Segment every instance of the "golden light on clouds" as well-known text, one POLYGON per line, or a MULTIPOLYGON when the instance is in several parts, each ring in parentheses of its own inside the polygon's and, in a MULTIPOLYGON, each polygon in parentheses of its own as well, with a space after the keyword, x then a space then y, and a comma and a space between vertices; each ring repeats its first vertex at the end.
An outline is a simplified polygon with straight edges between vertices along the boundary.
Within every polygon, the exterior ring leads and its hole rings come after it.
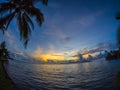
POLYGON ((87 54, 83 55, 84 58, 87 59, 89 55, 90 54, 87 54))
POLYGON ((69 57, 67 56, 63 53, 56 53, 53 49, 49 51, 45 52, 43 52, 43 51, 39 46, 31 56, 34 58, 36 58, 36 59, 45 61, 52 60, 56 61, 65 60, 75 60, 79 58, 76 57, 69 57))
POLYGON ((94 57, 96 56, 96 53, 87 53, 89 54, 85 54, 84 53, 83 58, 88 59, 90 54, 93 58, 94 57))
MULTIPOLYGON (((50 51, 45 52, 39 47, 32 53, 34 54, 31 54, 32 57, 38 60, 41 60, 47 62, 45 61, 51 60, 56 61, 69 60, 75 60, 73 61, 79 60, 79 55, 77 56, 77 52, 76 51, 66 52, 61 53, 55 52, 54 48, 53 47, 48 50, 50 51), (74 56, 75 54, 76 56, 74 56)), ((92 57, 96 56, 95 53, 87 53, 83 55, 84 60, 85 59, 89 58, 89 54, 90 55, 94 56, 92 57)))

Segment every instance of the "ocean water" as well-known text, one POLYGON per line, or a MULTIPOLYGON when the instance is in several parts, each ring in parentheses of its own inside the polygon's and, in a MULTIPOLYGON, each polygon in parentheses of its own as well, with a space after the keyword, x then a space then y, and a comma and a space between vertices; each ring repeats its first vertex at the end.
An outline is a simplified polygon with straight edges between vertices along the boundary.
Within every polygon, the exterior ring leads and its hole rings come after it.
POLYGON ((120 71, 120 60, 107 61, 103 59, 101 60, 96 60, 92 62, 79 63, 71 64, 43 64, 27 63, 20 61, 14 60, 10 60, 9 63, 5 63, 5 66, 8 73, 11 78, 20 90, 120 90, 120 85, 115 83, 117 73, 120 71))

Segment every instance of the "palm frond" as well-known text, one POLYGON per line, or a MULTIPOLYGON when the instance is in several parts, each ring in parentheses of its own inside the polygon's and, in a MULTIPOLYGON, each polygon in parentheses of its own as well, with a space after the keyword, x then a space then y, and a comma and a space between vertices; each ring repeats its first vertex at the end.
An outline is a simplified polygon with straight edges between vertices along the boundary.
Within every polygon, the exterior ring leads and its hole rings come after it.
POLYGON ((10 3, 0 3, 0 13, 3 13, 10 10, 10 11, 15 8, 15 5, 10 3))
POLYGON ((119 11, 116 15, 116 19, 119 20, 120 20, 120 13, 119 11))
POLYGON ((45 6, 46 5, 48 4, 48 0, 42 0, 42 2, 45 6))
POLYGON ((25 11, 24 14, 23 13, 25 20, 26 18, 26 20, 30 25, 32 28, 33 29, 34 29, 34 25, 31 19, 27 13, 25 11))
POLYGON ((32 16, 36 19, 37 23, 41 26, 44 20, 43 14, 42 13, 39 9, 34 6, 35 3, 39 1, 42 2, 43 5, 47 5, 48 1, 49 0, 6 0, 8 1, 4 3, 0 3, 0 28, 3 32, 4 34, 4 32, 8 27, 10 24, 10 23, 14 17, 15 16, 17 16, 18 28, 18 29, 20 33, 20 40, 23 40, 25 48, 26 48, 29 40, 29 38, 31 34, 31 29, 34 29, 34 25, 32 21, 31 16, 32 16), (2 14, 3 12, 4 16, 2 14))
POLYGON ((8 30, 7 29, 7 28, 13 18, 15 14, 15 12, 12 13, 4 17, 1 17, 0 20, 0 28, 1 30, 4 26, 4 29, 8 30))
POLYGON ((5 30, 6 29, 5 24, 6 26, 7 18, 8 17, 3 17, 5 18, 0 18, 0 29, 4 30, 3 29, 3 26, 5 30))
POLYGON ((27 21, 29 20, 27 20, 28 18, 27 19, 25 13, 21 14, 23 13, 19 13, 18 16, 18 24, 20 35, 20 39, 23 40, 24 44, 25 49, 26 48, 29 40, 29 38, 31 34, 31 30, 29 25, 27 21))
POLYGON ((31 30, 29 24, 28 24, 26 19, 23 13, 22 20, 23 18, 23 21, 24 25, 23 23, 24 31, 24 39, 29 39, 29 37, 31 34, 31 30))
POLYGON ((34 7, 29 7, 31 8, 27 8, 25 9, 27 13, 34 17, 35 17, 36 20, 39 25, 41 26, 44 20, 44 17, 42 13, 39 9, 34 7))
POLYGON ((6 29, 7 29, 10 23, 14 17, 16 12, 14 12, 10 14, 8 18, 8 20, 6 25, 6 29))
POLYGON ((23 34, 23 29, 24 31, 23 26, 23 22, 21 12, 19 12, 17 16, 18 28, 18 29, 20 33, 20 40, 22 40, 23 36, 22 38, 23 34))
POLYGON ((4 28, 6 27, 0 27, 0 29, 3 33, 4 34, 6 29, 4 28))

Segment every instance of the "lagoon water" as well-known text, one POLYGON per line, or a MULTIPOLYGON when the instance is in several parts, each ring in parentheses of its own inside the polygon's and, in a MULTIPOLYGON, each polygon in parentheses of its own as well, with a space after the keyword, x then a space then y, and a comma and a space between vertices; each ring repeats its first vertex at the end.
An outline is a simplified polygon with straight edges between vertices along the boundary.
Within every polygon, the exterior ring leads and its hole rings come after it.
POLYGON ((106 61, 103 59, 101 60, 96 60, 92 62, 79 63, 73 64, 39 64, 31 63, 20 61, 14 60, 10 60, 9 63, 5 63, 5 66, 7 71, 9 75, 15 83, 20 90, 100 90, 120 90, 120 85, 119 85, 115 83, 115 79, 117 74, 120 70, 120 60, 106 61))

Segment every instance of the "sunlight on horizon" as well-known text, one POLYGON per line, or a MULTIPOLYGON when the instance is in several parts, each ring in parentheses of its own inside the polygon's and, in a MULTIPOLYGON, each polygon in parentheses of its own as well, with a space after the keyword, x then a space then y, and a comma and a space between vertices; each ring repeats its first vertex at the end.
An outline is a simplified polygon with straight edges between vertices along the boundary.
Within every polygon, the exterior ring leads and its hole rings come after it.
POLYGON ((31 56, 36 59, 39 60, 45 61, 45 62, 49 60, 56 61, 70 60, 78 60, 78 57, 71 57, 63 55, 56 55, 57 53, 52 54, 52 53, 41 54, 39 53, 34 53, 36 54, 32 54, 31 56))
MULTIPOLYGON (((59 53, 54 51, 55 50, 49 50, 49 52, 43 52, 43 51, 39 46, 33 53, 32 55, 31 53, 31 57, 32 57, 38 60, 42 60, 42 61, 46 62, 50 60, 53 61, 57 61, 55 62, 60 61, 64 61, 71 60, 75 61, 79 60, 79 55, 75 55, 77 54, 77 50, 75 53, 75 50, 73 54, 73 52, 67 52, 67 55, 66 52, 59 53)), ((97 55, 93 53, 86 53, 88 54, 84 54, 83 57, 84 59, 88 59, 90 54, 92 56, 94 57, 97 55)))

